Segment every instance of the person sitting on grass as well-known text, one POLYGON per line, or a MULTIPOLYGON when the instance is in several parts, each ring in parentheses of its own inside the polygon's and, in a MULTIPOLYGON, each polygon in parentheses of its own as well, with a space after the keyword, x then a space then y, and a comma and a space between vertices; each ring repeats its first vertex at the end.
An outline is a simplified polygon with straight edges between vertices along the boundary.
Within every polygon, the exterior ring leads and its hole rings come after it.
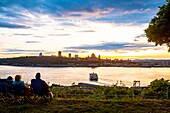
POLYGON ((21 78, 21 75, 16 75, 15 78, 15 82, 14 80, 12 84, 14 88, 15 85, 21 85, 22 89, 20 93, 24 95, 26 93, 27 87, 24 82, 24 81, 21 80, 22 76, 21 78))
POLYGON ((45 81, 41 79, 41 75, 38 71, 38 74, 37 72, 35 77, 37 81, 38 80, 42 82, 41 86, 42 92, 45 96, 50 96, 52 98, 53 97, 53 93, 49 90, 49 86, 48 85, 45 81))
POLYGON ((13 78, 10 76, 8 76, 7 79, 7 90, 10 94, 12 91, 13 78))

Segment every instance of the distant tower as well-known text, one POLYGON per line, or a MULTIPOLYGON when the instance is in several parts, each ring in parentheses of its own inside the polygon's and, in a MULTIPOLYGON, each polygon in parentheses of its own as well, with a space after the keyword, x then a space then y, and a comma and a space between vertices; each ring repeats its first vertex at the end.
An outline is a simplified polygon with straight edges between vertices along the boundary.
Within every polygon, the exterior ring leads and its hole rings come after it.
POLYGON ((101 58, 101 56, 99 54, 98 57, 99 61, 101 58))
POLYGON ((62 57, 62 52, 60 51, 58 51, 58 57, 62 57))
POLYGON ((78 55, 75 55, 75 58, 78 59, 78 55))
POLYGON ((41 53, 39 53, 39 56, 43 56, 43 54, 41 53))
POLYGON ((71 58, 71 53, 69 53, 69 58, 71 58))
POLYGON ((91 58, 96 58, 95 54, 93 52, 91 55, 91 58))

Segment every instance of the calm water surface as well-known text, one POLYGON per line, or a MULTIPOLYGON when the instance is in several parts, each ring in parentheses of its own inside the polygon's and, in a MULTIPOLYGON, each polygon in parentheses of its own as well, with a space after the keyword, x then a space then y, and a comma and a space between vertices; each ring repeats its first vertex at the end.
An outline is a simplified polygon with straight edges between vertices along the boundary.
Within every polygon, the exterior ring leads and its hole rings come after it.
POLYGON ((0 78, 6 78, 9 76, 16 77, 14 76, 18 74, 22 75, 22 79, 26 82, 30 83, 30 80, 36 76, 34 75, 38 72, 40 72, 42 76, 42 80, 43 79, 51 84, 53 83, 63 85, 71 85, 74 81, 77 85, 80 82, 90 83, 94 84, 107 85, 111 85, 116 83, 116 82, 121 80, 126 86, 132 86, 134 80, 139 80, 141 81, 141 85, 146 86, 144 85, 149 85, 150 82, 156 79, 164 78, 166 79, 170 79, 170 68, 136 68, 116 67, 100 67, 96 68, 78 67, 67 67, 57 68, 35 67, 25 67, 5 66, 0 66, 0 78), (98 82, 93 82, 89 81, 89 73, 90 73, 93 72, 97 73, 99 78, 98 82))

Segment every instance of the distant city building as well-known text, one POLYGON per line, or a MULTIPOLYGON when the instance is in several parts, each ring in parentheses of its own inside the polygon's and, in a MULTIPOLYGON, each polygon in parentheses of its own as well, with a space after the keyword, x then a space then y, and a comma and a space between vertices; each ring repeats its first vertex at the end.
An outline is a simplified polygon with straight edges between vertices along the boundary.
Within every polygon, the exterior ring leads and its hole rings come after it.
POLYGON ((62 52, 60 51, 58 51, 58 57, 62 57, 62 52))
POLYGON ((71 53, 69 53, 69 58, 71 58, 71 53))
POLYGON ((87 57, 86 58, 86 59, 91 61, 95 61, 99 60, 94 53, 92 53, 90 58, 89 56, 87 57))
POLYGON ((78 55, 75 55, 75 58, 78 59, 78 55))
POLYGON ((98 57, 99 61, 101 58, 101 56, 99 54, 98 57))
POLYGON ((91 58, 96 58, 95 54, 93 52, 91 55, 91 58))
POLYGON ((43 54, 41 53, 39 53, 39 56, 43 56, 43 54))

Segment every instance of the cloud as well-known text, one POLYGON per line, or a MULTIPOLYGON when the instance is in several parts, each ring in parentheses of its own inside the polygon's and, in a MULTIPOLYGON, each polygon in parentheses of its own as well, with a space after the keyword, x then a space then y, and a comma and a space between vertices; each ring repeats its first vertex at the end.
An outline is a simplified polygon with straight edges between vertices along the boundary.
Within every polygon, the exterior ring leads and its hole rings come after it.
MULTIPOLYGON (((148 22, 153 15, 156 11, 155 10, 157 7, 162 5, 166 3, 165 0, 161 0, 157 1, 153 0, 131 0, 125 1, 119 0, 121 1, 115 0, 27 0, 26 4, 25 1, 19 0, 1 0, 0 3, 0 11, 1 9, 0 15, 1 19, 5 25, 1 25, 2 27, 17 28, 27 28, 26 24, 25 25, 6 23, 8 22, 23 23, 27 23, 29 21, 38 21, 40 17, 38 16, 41 15, 48 15, 55 18, 59 17, 68 18, 66 17, 71 17, 78 18, 83 17, 83 18, 95 21, 114 22, 120 22, 125 23, 132 22, 136 21, 140 23, 148 22), (141 19, 144 18, 146 19, 141 19)), ((73 22, 71 23, 61 23, 61 25, 72 26, 76 26, 73 22)))
POLYGON ((50 36, 69 36, 71 34, 47 34, 50 36))
POLYGON ((61 28, 60 28, 56 28, 53 30, 65 30, 61 28))
POLYGON ((138 41, 143 38, 146 38, 146 35, 145 34, 141 34, 137 36, 136 36, 134 40, 134 41, 138 41))
POLYGON ((9 54, 37 54, 38 56, 39 53, 48 54, 49 55, 56 54, 56 52, 43 50, 35 50, 21 49, 5 49, 0 53, 2 54, 6 54, 4 55, 9 54))
POLYGON ((12 35, 23 36, 29 36, 33 34, 25 34, 15 33, 12 35))
POLYGON ((30 53, 34 53, 47 52, 44 50, 31 50, 17 49, 5 49, 4 48, 3 53, 10 54, 19 54, 30 53))
POLYGON ((64 49, 66 50, 62 50, 62 52, 75 53, 80 53, 80 51, 78 50, 68 49, 64 49))
POLYGON ((29 27, 24 25, 14 24, 3 22, 5 23, 0 22, 0 27, 5 28, 12 28, 16 29, 25 28, 31 28, 29 27))
POLYGON ((40 43, 40 41, 27 41, 24 43, 40 43))
POLYGON ((34 36, 32 37, 41 38, 45 38, 45 36, 34 36))
MULTIPOLYGON (((4 48, 12 47, 8 42, 12 39, 16 39, 15 41, 17 42, 17 36, 25 36, 27 38, 20 39, 17 45, 18 48, 23 48, 19 42, 23 42, 27 43, 26 45, 31 44, 42 43, 28 38, 46 38, 46 42, 41 44, 42 47, 50 48, 55 50, 55 46, 51 45, 47 47, 53 40, 51 41, 48 36, 70 36, 70 38, 66 41, 71 40, 77 45, 83 42, 79 38, 82 33, 86 35, 82 37, 87 37, 93 33, 92 40, 96 40, 96 43, 103 40, 108 41, 110 41, 109 36, 110 38, 109 32, 115 28, 117 30, 121 29, 122 26, 111 26, 114 25, 132 25, 137 24, 141 29, 140 24, 148 23, 151 19, 156 13, 160 9, 156 8, 165 4, 165 0, 26 0, 28 1, 20 0, 0 0, 0 28, 5 35, 1 45, 5 46, 4 48), (108 31, 106 26, 105 30, 100 31, 100 26, 104 26, 103 22, 108 22, 112 28, 108 27, 108 31), (15 30, 9 30, 4 28, 10 28, 15 30), (31 28, 28 30, 22 30, 27 28, 31 28), (101 38, 97 38, 100 34, 101 38), (109 37, 105 39, 101 37, 109 37), (12 37, 12 34, 16 36, 12 37), (61 31, 57 30, 63 30, 61 31)), ((75 52, 86 52, 89 50, 114 51, 128 50, 132 50, 145 49, 152 48, 152 45, 146 44, 123 43, 109 42, 111 43, 104 42, 100 44, 92 45, 86 45, 67 47, 63 47, 70 44, 62 41, 64 40, 58 40, 60 50, 62 47, 66 51, 75 52)), ((3 52, 10 53, 20 53, 43 52, 43 50, 34 50, 35 48, 31 49, 30 45, 30 50, 18 49, 7 49, 3 52)), ((136 36, 135 41, 140 41, 138 40, 143 37, 136 36)), ((116 38, 118 32, 114 34, 116 38)), ((123 40, 123 36, 119 38, 123 40)), ((126 32, 124 35, 126 38, 126 32)), ((84 43, 88 43, 86 40, 84 43)), ((113 38, 114 41, 114 35, 113 38)))
POLYGON ((145 34, 141 34, 139 35, 134 38, 138 38, 137 39, 146 37, 146 35, 145 34))
POLYGON ((119 54, 120 54, 129 53, 124 51, 119 50, 115 50, 114 53, 119 54))
POLYGON ((93 30, 85 30, 83 31, 78 31, 81 32, 96 32, 93 30))
POLYGON ((66 22, 66 21, 59 24, 62 26, 73 26, 77 27, 79 26, 72 22, 66 22))
POLYGON ((84 50, 80 50, 76 49, 78 50, 72 49, 65 49, 63 50, 62 51, 62 52, 71 53, 90 53, 88 51, 84 50))
POLYGON ((102 17, 92 18, 94 17, 88 19, 92 21, 97 21, 111 23, 131 24, 135 25, 138 24, 149 23, 151 19, 155 13, 155 8, 153 12, 152 10, 150 11, 141 9, 133 10, 124 10, 120 9, 114 12, 112 12, 107 15, 101 16, 102 17))
POLYGON ((145 44, 130 43, 121 43, 111 42, 107 42, 109 43, 105 43, 94 45, 85 45, 73 47, 65 47, 65 49, 81 50, 107 50, 105 51, 114 50, 135 50, 143 48, 155 47, 153 45, 145 44))
POLYGON ((43 52, 43 54, 54 55, 56 54, 56 52, 46 51, 47 52, 43 52))

